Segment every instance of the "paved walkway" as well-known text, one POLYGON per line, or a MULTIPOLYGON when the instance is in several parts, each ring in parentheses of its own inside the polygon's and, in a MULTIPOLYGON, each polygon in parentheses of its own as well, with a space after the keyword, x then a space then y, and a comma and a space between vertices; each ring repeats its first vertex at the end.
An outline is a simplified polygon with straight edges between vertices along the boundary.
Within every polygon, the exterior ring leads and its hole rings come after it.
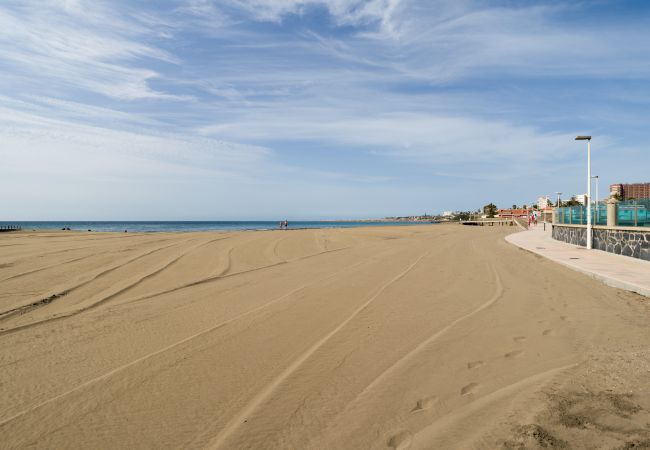
POLYGON ((610 286, 638 293, 645 296, 650 297, 650 262, 635 258, 618 255, 598 250, 588 250, 584 248, 552 239, 551 234, 551 224, 546 224, 546 231, 543 230, 543 224, 539 223, 537 227, 507 236, 505 240, 523 249, 538 254, 558 263, 597 279, 610 286))

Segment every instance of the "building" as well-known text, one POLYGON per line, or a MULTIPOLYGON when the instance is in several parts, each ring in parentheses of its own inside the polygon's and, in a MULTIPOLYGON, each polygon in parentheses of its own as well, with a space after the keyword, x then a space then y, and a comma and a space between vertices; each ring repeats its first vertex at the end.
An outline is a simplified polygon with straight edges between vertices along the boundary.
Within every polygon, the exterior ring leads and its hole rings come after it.
POLYGON ((537 202, 537 206, 539 210, 541 210, 545 209, 548 205, 550 200, 548 196, 542 196, 538 198, 537 202))
POLYGON ((519 209, 499 209, 497 215, 497 217, 505 218, 522 217, 527 217, 529 210, 521 208, 517 208, 519 209))
POLYGON ((617 195, 621 200, 638 199, 650 199, 650 181, 645 183, 614 184, 610 185, 610 195, 612 196, 617 195))
POLYGON ((574 195, 573 198, 580 203, 584 205, 586 205, 587 194, 576 194, 578 195, 574 195))
POLYGON ((450 217, 454 215, 455 214, 451 211, 445 211, 442 213, 442 217, 450 217))

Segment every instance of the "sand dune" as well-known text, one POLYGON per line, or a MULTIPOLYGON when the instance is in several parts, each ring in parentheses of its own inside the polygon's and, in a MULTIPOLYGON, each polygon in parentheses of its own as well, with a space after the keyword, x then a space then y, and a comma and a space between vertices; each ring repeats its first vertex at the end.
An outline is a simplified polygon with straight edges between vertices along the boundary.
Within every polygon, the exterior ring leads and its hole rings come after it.
POLYGON ((613 289, 511 246, 502 237, 513 229, 433 225, 427 226, 254 232, 129 234, 59 232, 0 235, 0 448, 293 448, 297 449, 424 448, 611 448, 650 444, 650 334, 647 327, 650 308, 643 298, 613 289))

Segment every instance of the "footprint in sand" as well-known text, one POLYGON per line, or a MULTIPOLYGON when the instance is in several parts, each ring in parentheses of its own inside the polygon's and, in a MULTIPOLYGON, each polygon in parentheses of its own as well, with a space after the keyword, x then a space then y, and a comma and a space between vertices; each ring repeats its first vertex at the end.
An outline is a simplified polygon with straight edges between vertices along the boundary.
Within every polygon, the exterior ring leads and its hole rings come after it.
POLYGON ((547 329, 542 332, 543 337, 544 336, 551 336, 555 335, 555 331, 551 329, 547 329))
POLYGON ((476 361, 468 362, 467 364, 467 368, 469 369, 473 369, 478 368, 484 365, 484 362, 480 360, 476 361))
POLYGON ((421 399, 419 399, 416 403, 415 407, 413 408, 411 412, 416 412, 430 409, 434 407, 438 401, 438 398, 435 396, 432 396, 421 399))
POLYGON ((405 450, 411 447, 412 439, 412 434, 408 431, 403 431, 391 437, 388 442, 388 447, 398 450, 405 450))
POLYGON ((477 383, 470 383, 462 388, 460 392, 461 397, 462 396, 467 395, 474 393, 478 388, 479 384, 477 383))
POLYGON ((524 352, 521 350, 517 350, 506 353, 504 356, 505 358, 510 359, 515 358, 521 356, 524 352))
POLYGON ((560 316, 560 319, 564 321, 566 321, 568 317, 563 315, 564 316, 560 316))
POLYGON ((513 341, 517 343, 519 343, 524 341, 528 338, 525 336, 515 336, 514 338, 513 336, 513 341))

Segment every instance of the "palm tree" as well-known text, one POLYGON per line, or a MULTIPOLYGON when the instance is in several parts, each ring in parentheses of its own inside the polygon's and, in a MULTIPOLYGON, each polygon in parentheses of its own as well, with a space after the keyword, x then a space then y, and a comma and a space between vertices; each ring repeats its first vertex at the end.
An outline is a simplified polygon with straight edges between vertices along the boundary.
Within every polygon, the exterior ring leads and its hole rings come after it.
POLYGON ((487 216, 489 218, 493 218, 497 212, 497 208, 495 204, 491 203, 483 207, 483 211, 487 216))

